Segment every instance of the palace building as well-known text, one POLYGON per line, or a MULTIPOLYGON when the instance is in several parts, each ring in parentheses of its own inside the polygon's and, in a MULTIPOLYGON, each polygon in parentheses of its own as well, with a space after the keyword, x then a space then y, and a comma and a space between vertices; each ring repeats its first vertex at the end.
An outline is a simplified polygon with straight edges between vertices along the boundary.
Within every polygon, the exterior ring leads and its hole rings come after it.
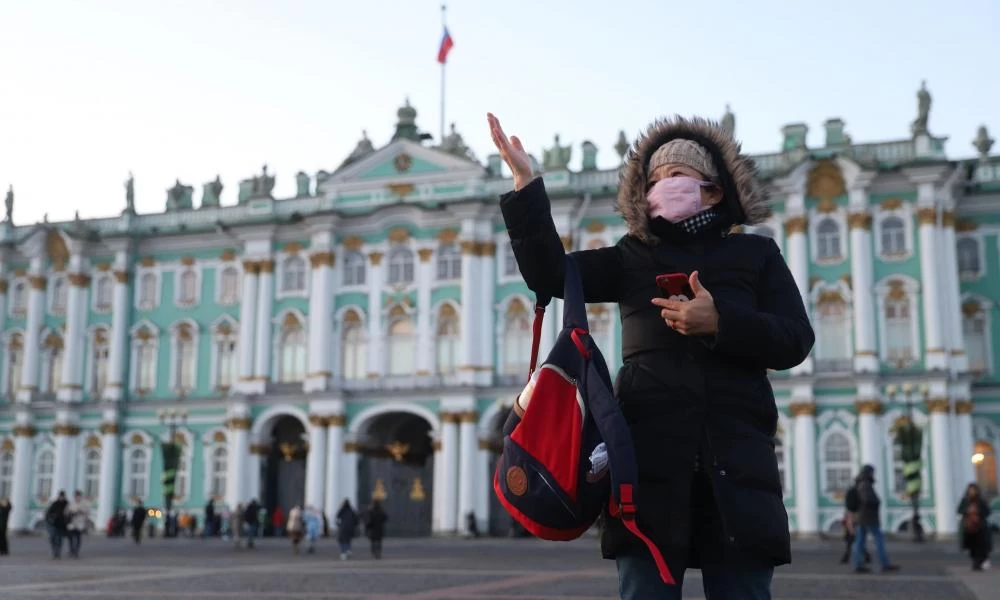
MULTIPOLYGON (((314 505, 332 517, 345 497, 358 506, 380 497, 388 510, 390 536, 462 532, 471 511, 482 529, 505 535, 510 522, 492 494, 491 481, 503 421, 527 375, 533 296, 520 278, 499 213, 497 196, 513 186, 495 154, 479 162, 455 130, 436 146, 416 127, 416 110, 406 103, 390 141, 379 148, 365 136, 334 170, 297 174, 295 197, 273 198, 275 177, 267 171, 239 183, 224 203, 222 181, 206 182, 199 193, 180 182, 167 191, 162 213, 136 214, 131 179, 126 186, 126 209, 112 218, 15 226, 9 219, 14 196, 8 191, 6 222, 0 224, 0 497, 10 497, 12 530, 42 527, 44 509, 59 490, 81 490, 93 501, 95 526, 102 532, 110 515, 139 497, 149 507, 164 507, 161 444, 172 439, 181 446, 172 506, 198 515, 210 497, 231 508, 257 497, 264 507, 314 505)), ((835 529, 843 511, 841 498, 863 463, 876 465, 886 530, 906 528, 912 513, 892 432, 908 414, 923 431, 923 486, 918 505, 925 529, 945 535, 956 532, 956 504, 967 482, 977 481, 996 498, 1000 439, 1000 364, 993 350, 1000 338, 992 326, 1000 296, 1000 160, 984 127, 951 158, 944 138, 929 131, 930 95, 921 89, 915 121, 901 120, 898 140, 855 144, 839 118, 824 122, 822 145, 807 145, 807 124, 783 126, 779 151, 755 157, 773 196, 774 219, 745 233, 772 236, 783 251, 816 327, 817 345, 805 363, 771 377, 781 415, 775 441, 792 531, 807 535, 835 529)), ((557 139, 539 162, 567 251, 613 245, 626 229, 613 207, 619 173, 597 168, 597 145, 581 142, 581 161, 557 139)), ((621 362, 617 306, 591 305, 590 327, 615 371, 621 362)), ((545 323, 542 351, 556 336, 558 300, 545 323)), ((623 132, 612 149, 622 156, 628 145, 623 132)), ((728 109, 722 123, 732 131, 736 121, 728 109)))

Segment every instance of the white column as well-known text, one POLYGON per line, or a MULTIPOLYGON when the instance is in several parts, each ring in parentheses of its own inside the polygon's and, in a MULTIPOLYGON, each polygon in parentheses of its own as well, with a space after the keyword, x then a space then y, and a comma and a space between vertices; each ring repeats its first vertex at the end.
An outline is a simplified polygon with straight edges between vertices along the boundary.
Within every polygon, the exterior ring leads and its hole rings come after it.
POLYGON ((334 254, 326 249, 314 253, 310 256, 311 272, 311 284, 309 302, 308 329, 308 375, 304 388, 306 392, 326 390, 332 374, 330 360, 333 347, 333 300, 334 294, 332 273, 334 261, 334 254))
POLYGON ((115 281, 112 311, 111 344, 109 349, 108 376, 108 381, 103 394, 106 400, 122 400, 126 383, 125 378, 125 367, 128 360, 128 350, 127 341, 128 335, 129 295, 129 273, 124 267, 124 256, 121 263, 114 272, 115 281))
POLYGON ((819 533, 817 480, 816 475, 817 464, 816 455, 815 404, 810 401, 794 403, 790 406, 794 419, 794 451, 795 501, 797 514, 798 534, 803 535, 815 535, 819 533))
POLYGON ((29 402, 38 389, 38 385, 41 332, 45 310, 45 293, 47 281, 43 271, 43 259, 34 257, 31 261, 30 277, 30 290, 27 311, 27 319, 25 335, 24 358, 21 380, 21 389, 17 391, 17 400, 21 402, 29 402))
POLYGON ((459 367, 459 377, 462 382, 472 384, 475 379, 475 368, 478 363, 479 348, 478 335, 480 324, 478 319, 480 299, 479 290, 481 279, 478 272, 479 266, 478 254, 479 250, 478 242, 466 240, 461 242, 462 260, 460 330, 461 337, 459 367))
POLYGON ((476 380, 478 385, 487 386, 492 385, 495 360, 495 342, 494 333, 496 321, 495 298, 496 270, 496 244, 492 242, 486 242, 481 249, 479 259, 479 271, 481 280, 479 285, 480 295, 477 312, 479 328, 477 335, 479 346, 478 364, 479 368, 476 372, 476 380))
POLYGON ((273 279, 274 261, 269 258, 260 262, 260 272, 258 286, 258 296, 256 320, 255 345, 255 360, 254 377, 257 382, 266 382, 270 379, 271 367, 271 349, 272 341, 271 328, 274 294, 274 283, 273 279))
POLYGON ((323 508, 331 524, 335 521, 336 513, 345 496, 342 484, 342 473, 344 438, 344 426, 347 420, 343 414, 338 414, 327 417, 328 429, 327 452, 325 482, 325 504, 323 508))
POLYGON ((942 334, 941 293, 940 285, 943 279, 937 268, 937 254, 943 250, 938 246, 938 237, 936 233, 936 208, 926 207, 918 210, 920 242, 921 294, 923 299, 924 333, 926 344, 926 351, 925 361, 927 369, 946 369, 948 365, 942 334))
MULTIPOLYGON (((808 315, 809 309, 809 256, 807 248, 806 232, 807 228, 807 218, 803 215, 789 217, 785 222, 787 256, 789 267, 799 291, 808 315)), ((792 374, 807 374, 812 372, 812 356, 808 356, 802 363, 791 370, 792 374)))
POLYGON ((251 444, 246 461, 246 470, 245 493, 247 500, 252 499, 256 499, 260 501, 262 496, 260 471, 261 463, 261 457, 265 455, 263 449, 255 444, 251 444))
POLYGON ((442 473, 440 481, 441 490, 435 490, 435 494, 440 493, 442 500, 441 528, 443 532, 453 533, 458 529, 456 520, 457 512, 459 464, 459 416, 455 413, 441 413, 442 429, 442 473))
POLYGON ((444 508, 443 504, 445 495, 444 490, 443 476, 444 472, 444 455, 442 449, 441 435, 439 431, 432 443, 433 455, 434 463, 433 467, 432 520, 432 529, 433 533, 445 533, 443 514, 444 514, 444 508))
POLYGON ((864 212, 855 212, 849 216, 851 251, 851 278, 854 338, 854 372, 877 372, 879 367, 876 351, 875 333, 876 329, 872 270, 873 260, 871 241, 871 216, 864 212))
MULTIPOLYGON (((56 424, 53 428, 55 447, 55 459, 53 479, 53 492, 64 491, 70 499, 75 488, 77 456, 77 442, 80 429, 76 425, 64 422, 56 424)), ((63 419, 69 415, 61 415, 63 419)))
POLYGON ((425 376, 433 374, 436 370, 434 344, 434 333, 432 329, 432 322, 431 289, 434 273, 433 248, 422 248, 418 250, 419 261, 417 268, 417 341, 416 375, 425 376))
POLYGON ((35 431, 32 426, 24 424, 18 424, 13 431, 15 438, 15 456, 14 475, 10 501, 12 508, 8 526, 12 532, 29 529, 32 525, 29 521, 30 515, 31 492, 34 481, 33 470, 33 438, 35 431))
POLYGON ((249 430, 251 423, 250 417, 232 417, 228 423, 229 431, 227 436, 228 444, 227 448, 229 461, 227 478, 226 502, 232 510, 240 503, 244 503, 250 499, 246 497, 248 471, 247 466, 249 454, 249 430))
POLYGON ((99 531, 105 531, 104 527, 117 508, 118 502, 118 472, 120 449, 117 422, 105 422, 100 425, 101 439, 101 460, 99 482, 98 500, 95 523, 99 531))
POLYGON ((252 382, 254 375, 254 359, 256 323, 256 313, 260 267, 258 262, 247 260, 243 262, 243 286, 241 300, 239 342, 239 377, 242 389, 246 389, 248 383, 252 382))
POLYGON ((57 397, 60 401, 79 401, 82 397, 82 386, 84 343, 87 313, 87 287, 90 282, 90 276, 78 271, 82 269, 82 259, 78 256, 72 256, 70 265, 72 271, 68 277, 70 285, 66 309, 66 334, 64 338, 65 353, 62 368, 60 389, 56 391, 57 397))
POLYGON ((345 441, 343 448, 343 460, 341 470, 343 481, 342 493, 344 497, 348 499, 352 505, 356 510, 360 508, 358 505, 358 481, 357 477, 358 469, 358 444, 354 441, 345 441))
POLYGON ((479 470, 478 437, 476 427, 479 415, 474 411, 468 411, 460 414, 459 439, 460 446, 459 457, 459 483, 457 519, 457 531, 467 531, 466 517, 469 512, 475 511, 476 497, 477 493, 481 487, 479 480, 479 470))
POLYGON ((956 489, 963 490, 968 483, 975 481, 975 469, 971 459, 974 449, 974 441, 972 422, 972 411, 974 407, 973 401, 969 399, 958 399, 955 404, 957 428, 957 460, 956 489))
POLYGON ((368 283, 368 308, 367 323, 368 327, 367 352, 367 360, 368 378, 375 379, 381 377, 385 371, 386 362, 383 350, 384 344, 382 322, 382 292, 385 266, 381 263, 384 256, 383 252, 371 252, 369 256, 368 283))
POLYGON ((477 440, 478 463, 481 470, 474 483, 476 491, 475 506, 475 512, 479 529, 484 536, 488 534, 490 518, 491 496, 493 494, 492 479, 495 468, 493 457, 486 440, 477 440))
POLYGON ((953 487, 953 473, 951 457, 951 446, 952 442, 950 433, 949 412, 950 404, 947 398, 930 399, 927 403, 930 412, 931 444, 935 510, 938 534, 948 536, 954 534, 956 530, 955 506, 958 498, 953 487))
POLYGON ((324 504, 325 483, 324 478, 326 471, 327 437, 326 418, 316 415, 309 415, 309 450, 307 458, 306 471, 305 498, 306 503, 316 508, 322 508, 324 504))
POLYGON ((856 401, 856 407, 859 413, 860 463, 874 465, 877 469, 882 463, 882 439, 880 435, 880 416, 882 408, 880 401, 871 399, 864 399, 856 401))
POLYGON ((943 286, 946 290, 948 301, 947 315, 949 320, 950 338, 950 356, 952 369, 958 372, 968 371, 968 358, 965 350, 961 306, 961 293, 957 265, 957 245, 954 212, 944 212, 942 233, 943 239, 943 255, 941 271, 944 275, 943 286))

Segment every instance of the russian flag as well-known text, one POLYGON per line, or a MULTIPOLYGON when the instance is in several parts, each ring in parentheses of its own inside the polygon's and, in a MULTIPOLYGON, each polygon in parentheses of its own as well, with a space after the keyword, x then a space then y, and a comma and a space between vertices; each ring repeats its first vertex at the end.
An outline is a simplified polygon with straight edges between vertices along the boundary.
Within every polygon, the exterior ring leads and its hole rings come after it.
POLYGON ((447 56, 454 45, 453 37, 451 37, 447 27, 445 27, 438 53, 437 60, 440 64, 445 64, 447 56))

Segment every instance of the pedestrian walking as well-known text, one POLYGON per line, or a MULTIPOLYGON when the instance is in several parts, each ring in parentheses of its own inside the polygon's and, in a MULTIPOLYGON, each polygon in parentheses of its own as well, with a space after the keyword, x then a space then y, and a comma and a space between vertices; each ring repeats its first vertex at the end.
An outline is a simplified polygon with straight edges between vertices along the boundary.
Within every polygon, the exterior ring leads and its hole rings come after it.
POLYGON ((9 554, 8 528, 9 518, 12 507, 8 499, 4 497, 5 498, 0 498, 0 556, 5 556, 9 554))
POLYGON ((254 549, 254 541, 258 534, 261 521, 261 508, 256 499, 251 499, 250 503, 246 505, 246 507, 243 512, 243 529, 246 535, 247 541, 247 548, 254 549))
POLYGON ((87 530, 90 518, 90 506, 87 500, 83 495, 81 491, 77 490, 74 494, 73 501, 68 504, 67 509, 68 522, 67 529, 70 556, 73 558, 79 558, 79 554, 82 542, 82 535, 87 530))
POLYGON ((216 513, 214 501, 214 498, 210 498, 206 504, 204 510, 204 522, 202 532, 202 537, 205 538, 211 537, 217 534, 216 523, 216 513))
POLYGON ((315 552, 315 545, 317 538, 322 534, 322 519, 319 511, 313 505, 307 505, 303 516, 305 532, 305 536, 307 541, 307 553, 311 554, 315 552))
POLYGON ((378 500, 373 500, 365 518, 366 533, 370 541, 371 555, 376 559, 380 559, 382 556, 383 539, 385 534, 385 525, 388 520, 388 516, 378 500))
MULTIPOLYGON (((799 289, 775 242, 768 237, 734 232, 734 226, 761 224, 771 213, 766 191, 757 179, 754 160, 743 154, 729 129, 706 119, 678 117, 654 121, 631 145, 621 170, 616 206, 629 231, 613 246, 570 252, 579 271, 586 303, 618 303, 622 322, 622 364, 614 390, 634 442, 639 482, 636 503, 637 524, 664 557, 665 565, 658 564, 644 542, 630 533, 619 517, 608 515, 600 543, 605 558, 617 560, 620 596, 625 600, 680 599, 686 568, 701 568, 706 595, 712 598, 769 598, 774 567, 791 561, 790 538, 774 444, 778 413, 767 370, 788 370, 809 356, 815 338, 799 289), (664 566, 675 576, 675 586, 662 582, 664 566)), ((500 197, 500 207, 521 276, 536 295, 563 297, 566 251, 553 220, 550 199, 520 139, 507 137, 495 115, 487 115, 493 141, 513 175, 513 191, 500 197)))
POLYGON ((229 519, 227 525, 228 529, 231 534, 235 549, 242 549, 242 540, 245 527, 243 522, 245 510, 242 504, 238 503, 235 509, 229 513, 229 519))
POLYGON ((351 557, 352 553, 352 541, 356 534, 358 525, 358 516, 348 499, 344 500, 336 515, 337 535, 341 560, 345 560, 351 557))
POLYGON ((302 509, 296 504, 288 513, 287 524, 287 532, 292 544, 294 554, 299 554, 299 546, 304 534, 303 528, 304 528, 302 509))
POLYGON ((972 569, 978 571, 990 568, 989 556, 992 550, 992 535, 988 521, 991 511, 989 505, 982 496, 979 486, 971 482, 967 487, 966 492, 959 505, 958 512, 961 517, 960 535, 963 549, 967 550, 972 561, 972 569))
POLYGON ((276 537, 283 537, 284 533, 285 519, 285 514, 280 504, 275 507, 275 508, 271 518, 273 531, 273 535, 276 537))
POLYGON ((67 509, 68 503, 64 491, 60 491, 57 496, 57 499, 50 504, 46 511, 45 520, 48 532, 50 545, 53 558, 57 559, 61 558, 62 545, 67 532, 67 509))
POLYGON ((890 562, 886 551, 884 537, 880 524, 880 505, 881 501, 874 488, 874 480, 875 468, 871 465, 865 465, 856 479, 855 485, 858 497, 857 512, 856 538, 852 552, 852 564, 855 573, 871 573, 870 569, 862 563, 867 535, 871 534, 874 539, 876 547, 876 554, 883 572, 896 571, 900 567, 890 562))
POLYGON ((130 525, 134 542, 137 545, 141 544, 143 526, 148 516, 148 512, 141 499, 135 498, 131 517, 130 521, 130 525))

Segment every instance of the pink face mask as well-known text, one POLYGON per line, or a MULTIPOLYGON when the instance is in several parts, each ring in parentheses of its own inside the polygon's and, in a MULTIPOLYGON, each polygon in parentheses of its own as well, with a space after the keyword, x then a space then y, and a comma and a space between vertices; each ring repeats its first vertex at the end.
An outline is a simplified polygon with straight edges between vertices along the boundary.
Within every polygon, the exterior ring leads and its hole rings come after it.
POLYGON ((711 207, 703 206, 701 189, 713 185, 709 182, 686 176, 667 177, 659 181, 647 192, 648 212, 650 218, 661 217, 672 223, 678 223, 711 207))

